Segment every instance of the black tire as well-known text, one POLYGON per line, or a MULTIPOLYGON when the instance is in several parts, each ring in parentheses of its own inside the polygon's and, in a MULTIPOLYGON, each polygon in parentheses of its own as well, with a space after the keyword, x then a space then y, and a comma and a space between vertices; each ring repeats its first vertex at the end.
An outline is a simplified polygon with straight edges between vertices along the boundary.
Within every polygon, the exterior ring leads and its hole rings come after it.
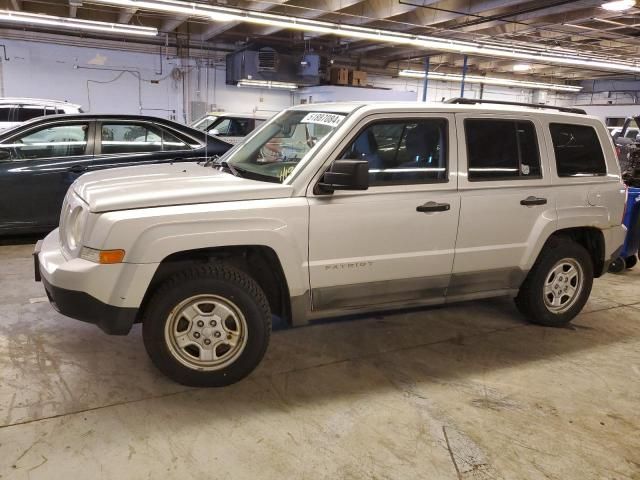
MULTIPOLYGON (((173 275, 162 284, 152 296, 143 314, 143 338, 145 347, 152 361, 159 370, 173 380, 187 386, 206 387, 216 387, 225 386, 237 382, 251 373, 261 361, 268 347, 271 331, 271 314, 267 299, 263 291, 251 277, 242 271, 222 263, 212 263, 192 267, 173 275), (171 326, 179 314, 175 313, 179 305, 207 295, 212 296, 232 305, 243 320, 243 347, 231 347, 238 350, 231 363, 214 370, 206 370, 213 367, 201 366, 190 363, 186 353, 188 348, 195 348, 199 352, 211 347, 198 346, 176 347, 171 338, 171 326)), ((196 324, 202 322, 188 321, 187 333, 191 336, 196 324)), ((205 326, 209 333, 198 334, 198 338, 208 335, 212 339, 211 327, 205 326)), ((221 329, 225 321, 216 316, 211 318, 217 318, 221 329)), ((178 322, 187 321, 181 318, 178 322)), ((213 304, 218 300, 209 302, 213 304)))
POLYGON ((625 266, 627 269, 631 269, 632 268, 637 264, 638 258, 636 255, 632 255, 634 256, 630 256, 625 259, 625 266))
POLYGON ((618 257, 610 263, 608 270, 609 273, 615 273, 613 274, 621 273, 624 271, 625 267, 625 259, 621 257, 618 257))
POLYGON ((568 238, 557 236, 549 239, 521 287, 515 301, 519 310, 530 322, 546 326, 557 327, 565 326, 582 310, 591 292, 593 281, 593 266, 591 257, 584 247, 568 238), (565 311, 553 311, 547 305, 545 299, 545 284, 553 269, 565 258, 576 264, 582 269, 582 280, 573 299, 565 311))

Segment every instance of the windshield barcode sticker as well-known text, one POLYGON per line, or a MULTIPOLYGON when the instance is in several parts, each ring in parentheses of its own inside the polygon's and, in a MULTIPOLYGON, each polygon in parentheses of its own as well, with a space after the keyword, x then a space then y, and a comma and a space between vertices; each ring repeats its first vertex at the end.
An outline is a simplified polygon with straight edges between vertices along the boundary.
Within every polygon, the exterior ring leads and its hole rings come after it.
POLYGON ((313 112, 306 115, 301 121, 301 123, 307 123, 320 124, 329 126, 334 127, 338 126, 343 119, 344 119, 344 115, 329 113, 313 112))

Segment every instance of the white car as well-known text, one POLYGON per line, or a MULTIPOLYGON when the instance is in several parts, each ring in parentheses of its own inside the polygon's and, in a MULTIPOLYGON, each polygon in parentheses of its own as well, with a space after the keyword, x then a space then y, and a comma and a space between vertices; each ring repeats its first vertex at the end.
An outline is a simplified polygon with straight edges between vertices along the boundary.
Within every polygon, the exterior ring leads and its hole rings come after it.
POLYGON ((326 317, 502 296, 512 296, 523 315, 532 322, 549 326, 564 326, 580 312, 589 296, 594 278, 603 275, 622 247, 626 230, 622 223, 626 194, 610 136, 600 120, 567 108, 560 111, 545 107, 374 102, 301 105, 282 112, 216 162, 158 165, 114 169, 84 175, 71 186, 63 207, 60 227, 35 246, 36 278, 41 278, 52 304, 64 315, 96 324, 109 334, 127 334, 135 322, 142 322, 144 344, 155 365, 170 378, 187 385, 222 386, 241 380, 259 364, 269 344, 272 314, 295 326, 326 317))
POLYGON ((226 142, 234 145, 240 142, 255 129, 262 125, 271 116, 263 114, 255 113, 248 114, 224 112, 210 112, 191 124, 191 127, 205 132, 226 142))
POLYGON ((4 130, 10 128, 28 120, 41 116, 49 115, 66 114, 82 113, 81 106, 63 101, 28 98, 4 97, 0 99, 0 130, 4 130))
MULTIPOLYGON (((635 140, 640 133, 640 129, 631 127, 633 128, 628 128, 625 134, 624 138, 635 140)), ((608 127, 611 136, 614 137, 622 133, 623 127, 608 127)))

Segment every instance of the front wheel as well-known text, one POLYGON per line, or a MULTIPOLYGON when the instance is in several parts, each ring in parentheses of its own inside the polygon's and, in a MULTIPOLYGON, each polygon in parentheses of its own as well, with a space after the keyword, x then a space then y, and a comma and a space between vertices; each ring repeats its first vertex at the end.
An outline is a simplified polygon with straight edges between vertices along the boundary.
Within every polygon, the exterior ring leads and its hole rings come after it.
POLYGON ((179 272, 165 281, 152 297, 145 311, 143 321, 143 340, 147 352, 158 369, 173 380, 188 386, 208 387, 229 385, 245 377, 259 364, 268 346, 271 329, 271 317, 268 302, 264 293, 255 281, 244 272, 226 264, 206 264, 179 272))
POLYGON ((522 286, 516 300, 516 305, 526 318, 533 323, 548 326, 563 326, 570 322, 581 310, 585 304, 590 294, 593 282, 593 265, 590 255, 583 246, 567 238, 551 238, 544 248, 522 286))

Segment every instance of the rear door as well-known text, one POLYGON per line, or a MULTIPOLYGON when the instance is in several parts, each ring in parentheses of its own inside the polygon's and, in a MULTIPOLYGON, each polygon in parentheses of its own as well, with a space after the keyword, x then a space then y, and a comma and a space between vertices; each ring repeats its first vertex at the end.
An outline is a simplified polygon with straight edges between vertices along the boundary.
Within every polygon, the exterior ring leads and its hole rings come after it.
POLYGON ((96 153, 95 158, 90 166, 90 170, 96 170, 115 167, 170 162, 176 159, 190 156, 194 154, 193 141, 189 143, 188 139, 181 137, 158 124, 150 122, 123 120, 114 120, 98 122, 97 127, 96 153))
POLYGON ((518 288, 530 267, 537 240, 554 230, 557 223, 555 194, 552 189, 548 161, 548 147, 545 142, 543 126, 535 116, 501 116, 497 119, 494 114, 455 114, 459 133, 459 187, 461 194, 460 221, 451 282, 447 296, 480 297, 487 292, 508 292, 518 288))
POLYGON ((4 229, 37 229, 55 227, 58 223, 63 198, 69 186, 91 161, 93 152, 93 121, 73 121, 47 123, 16 134, 0 142, 0 190, 2 197, 0 204, 0 226, 4 229))

